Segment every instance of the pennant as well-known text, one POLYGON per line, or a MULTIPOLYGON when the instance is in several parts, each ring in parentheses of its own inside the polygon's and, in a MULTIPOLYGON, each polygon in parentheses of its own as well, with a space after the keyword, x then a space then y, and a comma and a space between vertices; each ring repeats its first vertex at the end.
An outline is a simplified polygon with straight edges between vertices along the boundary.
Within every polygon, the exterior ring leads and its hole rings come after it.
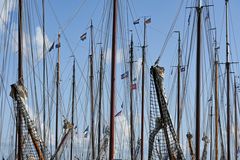
POLYGON ((136 83, 135 83, 131 85, 131 89, 133 90, 137 88, 136 85, 136 83))
POLYGON ((86 31, 85 33, 80 36, 80 39, 83 41, 86 39, 87 33, 86 31))
POLYGON ((180 71, 181 69, 181 72, 183 72, 185 71, 185 67, 181 67, 180 71))
POLYGON ((60 48, 61 46, 61 44, 57 44, 56 43, 55 48, 60 48))
POLYGON ((133 22, 134 25, 139 24, 140 19, 139 18, 133 22))
POLYGON ((48 51, 49 52, 51 52, 54 48, 55 43, 54 41, 48 51))
POLYGON ((151 18, 149 18, 145 20, 144 23, 147 24, 151 23, 151 18))
POLYGON ((89 131, 89 126, 86 126, 88 127, 84 130, 83 135, 84 133, 84 138, 87 138, 89 131))
POLYGON ((115 113, 115 117, 117 117, 121 115, 122 111, 121 109, 116 115, 115 113))
POLYGON ((121 79, 124 79, 128 77, 128 71, 124 72, 126 73, 121 74, 121 79))

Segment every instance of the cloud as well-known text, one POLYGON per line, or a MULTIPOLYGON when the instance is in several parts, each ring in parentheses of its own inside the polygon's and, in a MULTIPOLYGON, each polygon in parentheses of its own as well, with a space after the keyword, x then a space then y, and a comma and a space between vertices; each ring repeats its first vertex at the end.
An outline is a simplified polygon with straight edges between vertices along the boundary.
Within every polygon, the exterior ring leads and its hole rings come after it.
MULTIPOLYGON (((118 49, 116 53, 116 63, 118 64, 123 62, 123 57, 124 59, 123 53, 123 49, 118 49)), ((106 56, 105 60, 106 58, 106 63, 109 64, 111 63, 112 52, 111 48, 108 48, 105 56, 106 56)))
POLYGON ((16 8, 14 1, 12 1, 0 0, 0 11, 1 9, 0 18, 0 28, 1 30, 5 27, 3 26, 6 26, 9 21, 9 18, 11 14, 16 8))
MULTIPOLYGON (((37 55, 38 59, 42 59, 43 57, 43 52, 42 54, 43 48, 43 34, 41 28, 39 26, 37 27, 36 28, 35 42, 37 49, 37 55)), ((45 37, 46 49, 50 47, 49 46, 51 45, 51 43, 47 35, 45 33, 45 37)))
MULTIPOLYGON (((22 35, 23 37, 23 54, 24 56, 28 56, 31 51, 31 46, 35 46, 36 50, 32 51, 35 52, 37 57, 39 60, 43 58, 43 36, 42 31, 40 27, 41 26, 37 26, 35 30, 35 34, 31 41, 30 35, 27 33, 23 31, 22 35)), ((45 35, 46 51, 47 51, 50 46, 52 42, 51 42, 46 34, 45 35)), ((17 38, 16 39, 13 43, 13 47, 14 53, 17 53, 18 51, 18 42, 17 38)), ((13 36, 15 37, 18 37, 18 33, 17 24, 13 24, 14 26, 13 32, 13 36)))

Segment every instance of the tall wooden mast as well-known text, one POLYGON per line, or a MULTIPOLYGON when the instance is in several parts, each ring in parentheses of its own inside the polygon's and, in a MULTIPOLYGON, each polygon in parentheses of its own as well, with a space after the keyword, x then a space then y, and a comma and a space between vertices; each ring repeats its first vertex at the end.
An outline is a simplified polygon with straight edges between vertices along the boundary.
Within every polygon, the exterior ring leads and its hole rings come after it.
POLYGON ((219 63, 218 65, 217 52, 218 48, 217 47, 217 39, 216 37, 217 35, 215 31, 215 49, 214 47, 215 51, 215 160, 218 160, 218 116, 219 118, 218 109, 218 104, 219 106, 218 97, 218 67, 219 63))
MULTIPOLYGON (((74 127, 74 115, 75 101, 75 59, 74 57, 73 68, 73 73, 72 88, 72 120, 71 122, 74 127)), ((72 130, 71 133, 71 141, 70 156, 70 160, 74 159, 73 158, 73 146, 74 130, 72 130)))
POLYGON ((237 118, 238 120, 237 115, 237 90, 236 75, 234 78, 234 101, 235 115, 235 160, 237 160, 238 156, 237 157, 238 152, 237 154, 238 146, 238 123, 237 118))
POLYGON ((112 160, 113 160, 114 156, 114 121, 115 103, 115 86, 116 80, 115 82, 116 74, 116 55, 117 41, 116 37, 117 33, 117 6, 118 0, 113 0, 113 22, 112 39, 112 50, 111 63, 112 61, 111 68, 111 89, 110 106, 110 136, 109 159, 112 160))
POLYGON ((141 100, 142 98, 142 102, 141 106, 142 104, 141 119, 141 149, 140 147, 141 160, 145 159, 144 158, 144 146, 143 148, 144 144, 144 98, 145 90, 144 86, 145 80, 145 63, 146 47, 147 47, 146 44, 146 31, 147 23, 145 23, 146 22, 146 18, 144 18, 144 35, 142 50, 142 95, 141 100))
POLYGON ((93 29, 92 20, 91 22, 90 28, 91 36, 91 53, 89 57, 90 63, 90 90, 91 106, 91 117, 90 115, 91 119, 91 143, 92 155, 92 159, 95 159, 95 153, 94 146, 95 148, 94 143, 95 145, 94 138, 95 140, 94 135, 94 98, 93 91, 94 93, 93 89, 94 89, 93 83, 94 79, 93 72, 93 53, 94 55, 93 46, 93 29))
MULTIPOLYGON (((22 33, 22 0, 17 1, 19 2, 18 19, 18 52, 19 50, 18 57, 18 82, 20 85, 24 85, 23 70, 23 63, 22 65, 23 57, 23 50, 22 33)), ((18 160, 22 160, 22 132, 21 119, 22 121, 21 111, 18 103, 17 108, 17 116, 16 121, 17 119, 16 125, 17 123, 17 131, 18 137, 17 135, 18 152, 17 156, 18 160)))
POLYGON ((225 0, 226 14, 226 65, 227 81, 227 160, 230 160, 231 159, 231 155, 230 150, 231 150, 230 143, 230 127, 231 129, 230 122, 230 71, 229 54, 229 45, 228 28, 228 5, 229 1, 227 0, 225 0))
POLYGON ((196 145, 196 160, 200 160, 200 125, 201 105, 200 100, 201 102, 201 94, 200 96, 201 88, 201 26, 202 10, 201 1, 199 0, 199 3, 197 8, 196 6, 197 12, 197 47, 196 64, 196 131, 195 135, 196 145))
POLYGON ((178 70, 177 87, 177 137, 179 143, 180 141, 180 102, 181 104, 180 99, 180 88, 181 72, 181 45, 180 47, 181 42, 180 31, 176 31, 174 32, 178 33, 178 67, 177 65, 178 70))
POLYGON ((130 50, 130 146, 131 156, 131 160, 134 160, 135 158, 134 152, 135 148, 134 130, 133 123, 134 125, 133 118, 133 87, 132 89, 133 81, 133 34, 131 35, 130 50))
POLYGON ((99 77, 100 75, 99 82, 99 107, 98 114, 99 118, 98 125, 98 156, 100 156, 100 149, 101 145, 100 147, 101 133, 101 125, 102 117, 101 119, 102 115, 101 113, 102 111, 102 97, 103 81, 103 54, 102 49, 101 47, 100 63, 100 71, 99 75, 100 73, 99 77))
MULTIPOLYGON (((46 71, 46 50, 45 35, 45 0, 42 0, 42 6, 43 22, 42 26, 43 30, 43 89, 42 87, 43 91, 43 139, 45 144, 46 142, 46 106, 45 87, 46 89, 45 84, 46 80, 45 82, 46 77, 45 79, 46 71)), ((45 151, 44 154, 45 156, 45 151)))
POLYGON ((58 46, 57 44, 58 51, 58 55, 57 70, 57 74, 56 89, 56 124, 55 139, 55 149, 57 149, 58 145, 58 116, 59 100, 59 91, 60 75, 60 33, 58 33, 58 46))

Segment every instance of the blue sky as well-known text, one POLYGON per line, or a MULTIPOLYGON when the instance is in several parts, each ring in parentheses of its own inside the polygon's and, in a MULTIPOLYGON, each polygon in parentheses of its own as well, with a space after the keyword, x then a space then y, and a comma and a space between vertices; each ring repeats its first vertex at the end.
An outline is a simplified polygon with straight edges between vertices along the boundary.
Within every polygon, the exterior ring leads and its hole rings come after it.
MULTIPOLYGON (((61 66, 62 104, 63 108, 60 115, 69 116, 69 100, 71 80, 72 55, 75 55, 78 65, 78 72, 79 84, 78 86, 79 106, 89 106, 89 96, 82 100, 83 95, 88 93, 87 73, 88 73, 89 35, 89 29, 91 18, 94 26, 94 31, 96 36, 95 43, 98 43, 100 38, 103 5, 105 1, 101 0, 46 0, 46 36, 48 40, 48 48, 53 41, 57 42, 57 33, 61 32, 61 66), (80 37, 84 32, 88 32, 87 40, 80 42, 80 37)), ((129 25, 124 25, 130 28, 125 29, 127 37, 125 44, 126 46, 130 38, 128 30, 133 30, 135 45, 138 46, 142 44, 143 34, 143 16, 151 17, 152 21, 147 28, 147 67, 151 66, 159 55, 181 2, 176 0, 163 1, 157 0, 129 0, 130 11, 124 12, 123 19, 128 21, 129 25), (132 25, 132 21, 141 17, 140 24, 135 27, 132 25)), ((172 34, 170 37, 163 55, 160 61, 160 65, 166 68, 166 82, 165 86, 168 97, 175 78, 171 74, 172 66, 177 64, 177 35, 172 34)), ((240 60, 238 54, 239 50, 238 44, 240 40, 239 38, 240 30, 239 12, 240 1, 232 0, 230 3, 230 43, 233 61, 240 60)), ((217 28, 217 38, 219 42, 220 48, 219 52, 220 56, 220 61, 225 61, 225 37, 224 0, 210 0, 209 4, 214 4, 214 8, 215 16, 213 26, 217 28)), ((39 21, 41 17, 41 3, 40 2, 29 2, 30 6, 35 9, 31 9, 34 18, 31 19, 33 30, 36 48, 33 53, 37 55, 41 54, 41 31, 39 21), (40 17, 36 16, 36 13, 40 14, 40 17)), ((118 99, 116 107, 116 112, 120 109, 120 105, 125 98, 128 103, 128 98, 126 98, 124 86, 126 87, 127 83, 120 80, 120 76, 125 70, 124 65, 120 55, 118 64, 117 77, 118 91, 117 95, 118 99)), ((183 34, 183 27, 189 14, 189 9, 185 9, 186 6, 193 6, 194 2, 183 0, 183 6, 173 30, 180 30, 183 34)), ((9 93, 9 85, 16 81, 16 68, 14 67, 16 63, 16 53, 9 56, 10 65, 7 71, 12 74, 5 80, 5 85, 9 93)), ((82 132, 89 122, 89 110, 85 107, 81 107, 78 111, 80 114, 78 122, 78 132, 82 132), (87 115, 82 114, 86 111, 87 115)), ((54 68, 56 61, 57 50, 56 49, 48 54, 49 72, 49 85, 55 84, 53 80, 54 74, 54 68)), ((41 106, 42 96, 41 92, 42 60, 35 57, 36 69, 38 77, 38 92, 41 106)), ((32 69, 28 70, 29 65, 25 64, 26 85, 30 91, 30 76, 32 69)), ((127 118, 128 112, 126 108, 124 113, 126 117, 119 120, 125 125, 124 129, 128 127, 127 118)), ((136 56, 136 61, 140 62, 141 54, 141 50, 135 46, 136 56)), ((140 91, 135 94, 135 103, 140 106, 140 91)), ((194 71, 190 80, 190 88, 195 86, 194 71)), ((192 95, 188 97, 192 105, 194 105, 194 90, 191 90, 192 95)), ((173 118, 175 113, 174 106, 174 102, 168 102, 171 104, 170 108, 173 118)), ((97 60, 99 53, 99 45, 95 45, 96 57, 97 60)), ((16 7, 12 8, 11 13, 15 13, 15 23, 16 21, 16 7)), ((110 79, 106 78, 108 82, 105 89, 109 90, 110 79)), ((112 34, 111 27, 103 34, 112 34)), ((106 70, 107 74, 110 73, 110 67, 108 62, 106 70)), ((5 111, 9 115, 12 104, 5 111)), ((119 41, 119 54, 123 51, 119 41)), ((126 1, 119 0, 123 4, 126 8, 126 1)), ((234 71, 239 71, 238 66, 234 66, 234 71)), ((108 106, 108 97, 103 102, 108 106)), ((105 96, 109 97, 109 91, 105 91, 105 96)), ((0 7, 2 9, 4 0, 1 0, 0 7)), ((187 125, 186 129, 195 129, 187 125)), ((1 64, 4 56, 0 55, 1 64)), ((4 116, 5 122, 8 121, 8 117, 4 116)), ((94 73, 97 79, 98 70, 94 73)), ((191 118, 194 117, 194 110, 190 109, 193 113, 191 118)), ((53 92, 53 86, 48 91, 53 92)), ((30 105, 35 102, 29 100, 30 105)), ((94 65, 97 68, 99 61, 94 65)), ((108 108, 105 113, 108 117, 108 108)), ((136 109, 136 111, 139 115, 140 110, 136 109)), ((2 139, 9 136, 3 135, 2 139)), ((15 5, 15 1, 8 1, 9 3, 13 2, 15 5)), ((211 10, 211 16, 213 16, 213 10, 211 10)), ((111 48, 110 44, 106 49, 111 48)), ((136 64, 136 71, 139 66, 136 64)), ((11 103, 11 99, 8 96, 8 99, 11 103)), ((107 116, 104 121, 108 121, 107 116)), ((27 61, 27 55, 24 60, 27 61)), ((12 42, 15 47, 16 43, 12 42)), ((184 120, 183 124, 188 120, 184 120)), ((2 16, 4 15, 2 10, 2 16)), ((149 71, 149 68, 145 70, 149 71)), ((95 87, 97 88, 97 82, 95 87)))

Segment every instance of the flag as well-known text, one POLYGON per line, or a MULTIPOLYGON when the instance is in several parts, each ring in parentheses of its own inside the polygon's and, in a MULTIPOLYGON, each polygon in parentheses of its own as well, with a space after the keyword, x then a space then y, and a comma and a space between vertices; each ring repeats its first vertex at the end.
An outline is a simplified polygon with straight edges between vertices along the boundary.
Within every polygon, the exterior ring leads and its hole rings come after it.
POLYGON ((144 23, 147 24, 151 23, 151 18, 149 18, 145 20, 144 23))
POLYGON ((86 31, 85 33, 80 36, 80 39, 83 41, 86 39, 87 33, 86 31))
POLYGON ((61 44, 57 44, 56 43, 55 48, 60 48, 61 46, 61 44))
POLYGON ((51 52, 54 48, 54 46, 55 42, 54 41, 48 51, 49 52, 51 52))
POLYGON ((126 73, 121 74, 121 79, 124 79, 128 77, 128 71, 124 72, 126 73))
POLYGON ((208 102, 212 101, 212 95, 208 100, 208 102))
POLYGON ((139 24, 140 19, 139 18, 133 22, 134 25, 139 24))
POLYGON ((122 111, 121 109, 116 115, 115 113, 115 117, 117 117, 121 115, 122 111))
POLYGON ((136 89, 136 83, 135 83, 131 85, 131 89, 133 90, 136 89))
POLYGON ((181 67, 180 71, 181 69, 181 72, 183 72, 185 71, 185 67, 181 67))
POLYGON ((87 138, 89 131, 89 126, 86 126, 88 127, 84 130, 83 135, 84 133, 84 138, 87 138))

